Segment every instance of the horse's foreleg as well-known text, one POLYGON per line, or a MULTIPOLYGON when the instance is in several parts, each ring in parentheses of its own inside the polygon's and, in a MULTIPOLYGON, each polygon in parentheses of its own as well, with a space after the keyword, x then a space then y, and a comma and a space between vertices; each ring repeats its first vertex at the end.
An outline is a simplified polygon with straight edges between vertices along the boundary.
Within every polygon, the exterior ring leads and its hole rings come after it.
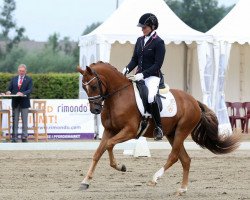
POLYGON ((124 164, 120 165, 118 165, 114 156, 113 152, 113 148, 109 148, 108 150, 110 162, 110 166, 119 171, 125 172, 126 170, 126 166, 124 164))
POLYGON ((136 128, 135 130, 130 128, 131 129, 125 128, 124 128, 117 134, 113 137, 108 140, 107 143, 107 148, 109 155, 110 162, 110 166, 119 171, 121 171, 125 172, 126 170, 126 166, 124 164, 120 165, 118 165, 114 156, 113 151, 114 146, 119 143, 129 140, 134 138, 134 134, 136 133, 136 128))
POLYGON ((93 177, 93 174, 97 165, 98 162, 101 157, 106 150, 107 137, 106 139, 105 134, 103 134, 103 137, 96 151, 95 152, 93 157, 92 160, 91 164, 87 173, 84 179, 81 183, 81 185, 80 189, 83 190, 88 189, 90 182, 90 181, 93 177))

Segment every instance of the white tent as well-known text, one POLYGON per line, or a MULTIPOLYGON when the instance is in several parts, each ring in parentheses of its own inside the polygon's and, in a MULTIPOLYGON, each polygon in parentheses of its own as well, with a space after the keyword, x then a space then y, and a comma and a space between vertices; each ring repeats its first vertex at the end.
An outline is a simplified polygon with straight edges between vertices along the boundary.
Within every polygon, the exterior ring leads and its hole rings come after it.
MULTIPOLYGON (((210 30, 207 33, 214 36, 215 42, 221 47, 228 53, 229 61, 225 63, 225 69, 227 69, 226 75, 225 92, 225 97, 226 101, 250 101, 250 94, 249 90, 250 82, 250 58, 250 26, 248 25, 250 17, 250 0, 239 0, 235 7, 215 26, 210 30)), ((217 53, 220 54, 219 50, 217 53)))
POLYGON ((211 101, 212 107, 215 111, 220 121, 228 122, 228 117, 226 116, 226 112, 225 101, 250 101, 250 94, 249 90, 250 82, 250 58, 249 60, 250 52, 250 26, 248 26, 248 21, 250 17, 250 0, 240 0, 232 10, 216 25, 212 29, 207 32, 207 34, 212 35, 214 39, 213 52, 212 56, 214 61, 214 68, 209 68, 213 70, 214 76, 214 80, 213 82, 214 86, 212 90, 211 101))
MULTIPOLYGON (((165 81, 173 88, 181 89, 187 91, 200 100, 202 100, 202 93, 199 75, 199 65, 205 65, 206 61, 204 58, 206 58, 204 47, 210 39, 210 37, 189 27, 179 19, 163 0, 124 0, 118 9, 101 25, 95 30, 89 34, 81 37, 79 45, 80 47, 80 65, 83 67, 99 60, 109 62, 120 70, 128 64, 132 55, 135 42, 138 37, 142 35, 141 29, 136 26, 141 15, 150 12, 155 14, 159 21, 159 27, 157 30, 158 35, 165 41, 166 47, 166 55, 162 70, 165 75, 165 81)), ((80 85, 80 98, 84 98, 85 94, 80 85)))

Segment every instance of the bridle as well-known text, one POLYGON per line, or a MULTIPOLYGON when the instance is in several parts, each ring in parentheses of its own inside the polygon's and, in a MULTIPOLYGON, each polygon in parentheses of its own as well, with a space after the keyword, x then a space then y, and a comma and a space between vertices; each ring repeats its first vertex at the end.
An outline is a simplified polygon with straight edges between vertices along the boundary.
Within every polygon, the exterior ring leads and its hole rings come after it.
POLYGON ((87 82, 83 82, 82 80, 82 84, 85 86, 89 85, 93 80, 97 79, 97 83, 99 91, 99 95, 94 96, 90 97, 88 97, 89 102, 102 107, 103 106, 102 102, 111 96, 120 91, 126 88, 130 85, 131 85, 131 82, 123 87, 111 93, 108 93, 107 87, 100 78, 100 77, 97 73, 93 68, 91 68, 92 72, 94 75, 94 77, 87 82), (104 94, 102 87, 102 84, 106 89, 106 93, 104 94))
POLYGON ((97 74, 95 70, 91 69, 94 75, 94 77, 87 82, 83 82, 82 80, 82 84, 85 86, 88 86, 93 80, 97 79, 97 83, 99 91, 99 95, 94 96, 90 97, 88 97, 89 102, 94 104, 101 105, 102 107, 102 100, 103 102, 106 98, 106 96, 103 91, 102 86, 102 85, 106 88, 107 88, 100 78, 98 74, 97 74), (100 101, 101 103, 99 103, 100 101))

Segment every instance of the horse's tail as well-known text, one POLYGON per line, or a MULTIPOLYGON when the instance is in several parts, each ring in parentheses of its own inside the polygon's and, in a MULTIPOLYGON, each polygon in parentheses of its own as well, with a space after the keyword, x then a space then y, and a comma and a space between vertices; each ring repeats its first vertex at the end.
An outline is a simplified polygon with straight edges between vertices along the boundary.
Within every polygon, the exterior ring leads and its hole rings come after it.
POLYGON ((233 134, 229 136, 219 136, 218 125, 218 120, 214 112, 210 109, 204 104, 198 101, 200 107, 202 112, 201 115, 201 119, 199 123, 191 135, 193 140, 203 148, 206 148, 212 152, 216 154, 224 154, 229 153, 235 150, 239 147, 240 135, 238 134, 233 134))

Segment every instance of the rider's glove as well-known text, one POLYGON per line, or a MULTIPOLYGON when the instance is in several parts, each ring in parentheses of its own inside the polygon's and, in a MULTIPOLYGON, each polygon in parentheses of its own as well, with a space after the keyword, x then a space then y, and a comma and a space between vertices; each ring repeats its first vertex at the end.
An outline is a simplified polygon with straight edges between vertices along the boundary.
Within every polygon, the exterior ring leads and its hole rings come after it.
POLYGON ((135 80, 135 81, 139 81, 143 79, 144 78, 143 73, 139 73, 134 76, 135 80))
POLYGON ((129 70, 126 66, 122 71, 123 75, 125 75, 129 73, 129 70))

